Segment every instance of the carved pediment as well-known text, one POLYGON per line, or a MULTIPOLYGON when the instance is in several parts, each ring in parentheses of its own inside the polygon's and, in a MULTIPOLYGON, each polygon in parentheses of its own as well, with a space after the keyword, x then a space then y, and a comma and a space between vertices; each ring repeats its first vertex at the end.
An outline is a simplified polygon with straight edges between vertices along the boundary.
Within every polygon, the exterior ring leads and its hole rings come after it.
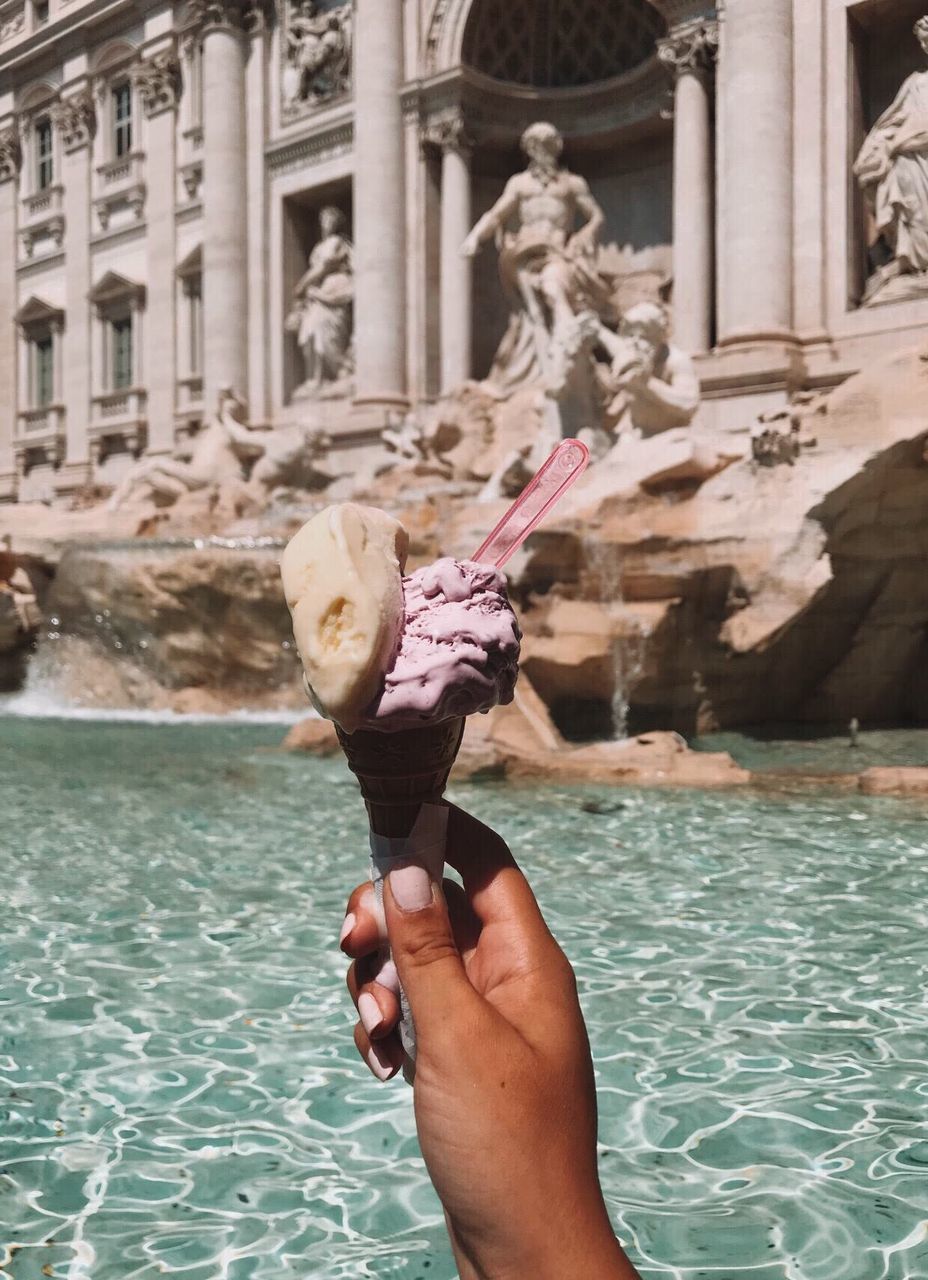
POLYGON ((88 294, 89 300, 98 306, 117 301, 128 299, 143 300, 146 290, 143 284, 133 281, 114 271, 107 271, 94 285, 88 294))
POLYGON ((63 319, 64 313, 63 309, 50 303, 36 295, 32 295, 22 304, 15 314, 16 323, 21 326, 26 326, 44 323, 49 323, 63 319))

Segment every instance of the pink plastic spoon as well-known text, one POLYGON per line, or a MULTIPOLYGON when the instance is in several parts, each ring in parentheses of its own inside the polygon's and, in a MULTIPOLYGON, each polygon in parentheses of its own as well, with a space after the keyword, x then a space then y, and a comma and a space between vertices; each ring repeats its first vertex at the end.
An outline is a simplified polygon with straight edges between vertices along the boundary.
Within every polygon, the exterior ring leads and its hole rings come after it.
POLYGON ((589 462, 589 449, 577 439, 564 439, 553 451, 498 523, 472 558, 476 562, 489 563, 500 569, 535 529, 570 486, 584 471, 589 462))

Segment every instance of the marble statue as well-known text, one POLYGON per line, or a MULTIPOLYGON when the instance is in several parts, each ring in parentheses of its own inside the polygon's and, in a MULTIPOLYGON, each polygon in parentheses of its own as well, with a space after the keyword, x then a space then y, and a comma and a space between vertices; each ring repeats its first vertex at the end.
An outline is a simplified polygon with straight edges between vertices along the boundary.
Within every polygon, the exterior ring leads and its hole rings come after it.
POLYGON ((287 62, 283 79, 284 104, 292 108, 302 103, 316 104, 349 89, 351 60, 350 5, 342 5, 321 14, 318 5, 312 0, 299 0, 291 6, 287 30, 287 62))
POLYGON ((537 121, 526 129, 520 142, 529 162, 526 169, 509 180, 500 199, 476 224, 461 246, 464 256, 474 256, 484 242, 494 237, 499 251, 499 269, 505 291, 513 304, 513 315, 494 362, 488 381, 505 393, 534 381, 543 384, 549 397, 556 399, 564 395, 585 346, 582 313, 603 311, 610 303, 610 285, 596 268, 597 239, 605 218, 585 180, 561 165, 562 136, 553 125, 537 121))
MULTIPOLYGON (((865 194, 872 220, 871 243, 881 245, 889 260, 874 273, 867 286, 863 302, 886 301, 928 290, 928 69, 909 75, 892 103, 872 127, 855 162, 854 173, 865 194)), ((924 52, 928 55, 928 14, 915 24, 914 32, 924 52)))
POLYGON ((216 485, 244 478, 243 462, 261 454, 255 438, 261 435, 244 425, 245 405, 230 387, 222 387, 219 393, 216 414, 193 440, 191 445, 178 447, 171 457, 143 458, 129 469, 108 500, 108 509, 113 510, 149 499, 160 505, 169 505, 185 494, 216 485))
POLYGON ((699 380, 691 357, 669 341, 669 316, 663 305, 642 301, 629 309, 621 319, 618 334, 598 323, 598 342, 608 355, 609 365, 603 376, 603 386, 608 401, 604 415, 604 431, 594 435, 590 443, 595 456, 603 453, 606 440, 633 433, 643 438, 671 429, 688 426, 692 422, 701 401, 699 380))
POLYGON ((343 394, 349 390, 347 383, 353 371, 353 253, 351 243, 345 234, 345 215, 336 206, 324 206, 319 215, 321 237, 310 253, 307 269, 294 289, 294 306, 286 322, 287 329, 295 334, 303 356, 305 380, 293 395, 297 398, 317 398, 321 395, 343 394))
POLYGON ((259 443, 261 455, 255 463, 249 479, 249 489, 262 507, 276 490, 319 491, 329 485, 335 477, 318 465, 331 446, 331 439, 325 431, 316 426, 304 424, 292 424, 261 434, 263 438, 259 443))

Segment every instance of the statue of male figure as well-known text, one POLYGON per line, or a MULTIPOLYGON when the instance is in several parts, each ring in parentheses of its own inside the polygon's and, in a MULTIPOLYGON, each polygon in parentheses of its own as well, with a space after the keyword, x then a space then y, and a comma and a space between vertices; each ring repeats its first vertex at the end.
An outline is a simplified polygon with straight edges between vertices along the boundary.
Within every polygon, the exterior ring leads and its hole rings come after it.
POLYGON ((582 345, 582 336, 576 332, 578 313, 591 310, 601 312, 609 303, 608 283, 596 271, 595 256, 604 216, 585 179, 571 172, 559 161, 564 144, 560 132, 550 123, 537 122, 526 128, 520 143, 528 159, 527 169, 511 177, 497 203, 478 221, 462 245, 462 254, 472 257, 483 243, 494 236, 499 250, 499 265, 503 285, 519 306, 497 354, 490 380, 504 391, 540 378, 550 396, 559 396, 570 376, 572 360, 582 345))

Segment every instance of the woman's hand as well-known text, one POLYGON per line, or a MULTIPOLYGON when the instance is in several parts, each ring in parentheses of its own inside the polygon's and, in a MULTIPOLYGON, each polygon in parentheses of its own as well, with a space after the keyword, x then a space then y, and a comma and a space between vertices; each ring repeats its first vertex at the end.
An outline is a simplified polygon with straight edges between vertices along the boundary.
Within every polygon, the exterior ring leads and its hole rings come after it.
POLYGON ((599 1184, 596 1159, 596 1103, 590 1052, 571 967, 547 928, 530 888, 501 838, 461 810, 450 808, 446 860, 462 874, 464 889, 448 880, 438 887, 421 867, 412 864, 392 870, 385 885, 384 907, 393 960, 386 960, 371 884, 360 885, 351 896, 340 945, 354 960, 348 975, 349 990, 360 1014, 354 1041, 376 1076, 384 1080, 401 1068, 403 1056, 397 1031, 399 980, 407 994, 416 1027, 417 1047, 414 1100, 420 1144, 429 1173, 442 1202, 462 1280, 530 1277, 537 1280, 629 1280, 636 1276, 613 1235, 599 1184))

